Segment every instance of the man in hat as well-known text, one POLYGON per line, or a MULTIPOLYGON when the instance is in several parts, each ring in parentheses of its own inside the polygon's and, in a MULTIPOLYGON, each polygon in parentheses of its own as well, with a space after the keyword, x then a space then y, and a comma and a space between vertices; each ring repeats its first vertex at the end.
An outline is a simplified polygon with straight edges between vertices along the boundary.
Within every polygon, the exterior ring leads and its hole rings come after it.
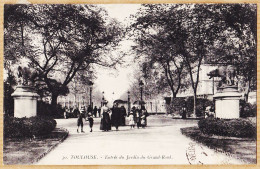
POLYGON ((125 126, 125 118, 127 114, 126 112, 126 108, 122 105, 120 109, 121 114, 120 112, 121 115, 120 116, 120 125, 125 126))
POLYGON ((89 105, 87 111, 87 113, 91 113, 92 115, 93 111, 92 113, 93 109, 92 111, 92 107, 93 106, 89 105))
POLYGON ((96 105, 93 110, 93 113, 96 118, 97 116, 97 114, 98 110, 96 105))
POLYGON ((120 124, 121 112, 119 106, 118 108, 118 103, 114 103, 112 110, 111 120, 113 127, 114 125, 117 131, 118 131, 118 128, 120 124))
POLYGON ((77 123, 77 127, 78 125, 77 131, 79 134, 79 128, 81 125, 81 132, 83 133, 84 132, 83 129, 83 120, 84 118, 86 122, 85 113, 86 113, 85 108, 86 107, 82 106, 79 113, 78 112, 77 118, 78 116, 77 123))

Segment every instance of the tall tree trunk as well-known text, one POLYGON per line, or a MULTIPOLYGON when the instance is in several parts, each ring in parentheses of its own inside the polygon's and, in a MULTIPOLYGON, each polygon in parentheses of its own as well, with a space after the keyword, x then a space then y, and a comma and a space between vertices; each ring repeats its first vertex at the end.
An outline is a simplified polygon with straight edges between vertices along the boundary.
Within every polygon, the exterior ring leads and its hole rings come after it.
POLYGON ((175 97, 176 99, 177 93, 173 92, 172 94, 173 100, 172 98, 172 102, 175 97))
POLYGON ((244 98, 247 103, 248 101, 248 100, 250 89, 250 80, 247 82, 246 89, 244 97, 245 95, 245 98, 244 98))
POLYGON ((56 93, 52 93, 51 99, 53 99, 51 101, 52 113, 56 113, 57 103, 58 94, 56 93))
POLYGON ((193 102, 194 105, 193 106, 193 113, 196 118, 196 111, 197 103, 197 99, 196 92, 194 92, 194 94, 193 99, 194 97, 193 102))

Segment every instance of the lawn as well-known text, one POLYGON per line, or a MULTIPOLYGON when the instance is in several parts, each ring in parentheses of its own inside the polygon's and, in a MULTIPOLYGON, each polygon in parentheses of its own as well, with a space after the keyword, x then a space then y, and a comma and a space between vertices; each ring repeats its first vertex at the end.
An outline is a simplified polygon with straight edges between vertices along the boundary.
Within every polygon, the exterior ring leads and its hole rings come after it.
POLYGON ((256 140, 254 139, 243 139, 235 138, 221 137, 217 137, 205 135, 201 133, 198 127, 190 127, 186 128, 182 128, 181 130, 182 134, 183 134, 198 142, 203 144, 207 146, 212 149, 214 149, 218 151, 230 153, 232 155, 236 158, 244 161, 249 164, 256 164, 256 140))
POLYGON ((68 136, 68 131, 67 131, 63 129, 56 128, 52 133, 46 136, 39 138, 29 139, 31 138, 23 138, 17 139, 19 138, 13 139, 15 138, 9 139, 4 139, 3 158, 4 164, 6 165, 27 164, 32 164, 36 162, 50 151, 61 142, 68 136))

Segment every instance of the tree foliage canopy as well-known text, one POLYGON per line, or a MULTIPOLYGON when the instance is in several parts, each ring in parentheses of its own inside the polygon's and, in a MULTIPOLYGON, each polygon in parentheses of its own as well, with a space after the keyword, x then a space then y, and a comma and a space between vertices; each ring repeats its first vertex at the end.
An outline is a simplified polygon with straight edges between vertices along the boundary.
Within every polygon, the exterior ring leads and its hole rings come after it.
POLYGON ((244 77, 247 81, 252 81, 252 77, 256 78, 256 5, 248 4, 148 4, 143 6, 140 10, 134 17, 134 21, 131 27, 131 35, 137 44, 133 48, 139 57, 143 57, 145 68, 143 71, 145 75, 148 69, 154 69, 154 64, 158 64, 165 74, 164 78, 166 79, 174 97, 182 85, 185 73, 188 73, 190 78, 190 86, 193 90, 194 94, 194 105, 196 105, 196 98, 197 90, 200 78, 200 68, 202 63, 219 64, 233 64, 237 66, 239 74, 244 77))
POLYGON ((107 66, 114 66, 119 60, 112 59, 108 56, 109 50, 117 46, 123 34, 123 31, 118 22, 108 18, 106 11, 93 5, 5 5, 4 31, 5 53, 5 63, 6 67, 15 62, 25 58, 29 61, 29 66, 38 72, 38 81, 44 82, 54 99, 64 90, 78 72, 87 72, 91 69, 90 64, 97 64, 107 66))

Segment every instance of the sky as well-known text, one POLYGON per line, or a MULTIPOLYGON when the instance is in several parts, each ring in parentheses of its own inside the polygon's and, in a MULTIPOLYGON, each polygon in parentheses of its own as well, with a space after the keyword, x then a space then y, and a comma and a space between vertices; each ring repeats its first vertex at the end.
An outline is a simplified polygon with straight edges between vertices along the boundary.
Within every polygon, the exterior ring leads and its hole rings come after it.
MULTIPOLYGON (((97 74, 96 75, 97 79, 94 82, 94 83, 99 91, 104 91, 104 95, 106 100, 110 102, 113 100, 118 99, 125 92, 127 92, 134 77, 134 70, 137 65, 133 62, 133 56, 129 55, 127 55, 125 59, 126 63, 123 65, 118 67, 117 70, 107 69, 105 69, 101 68, 96 70, 97 74), (128 64, 130 66, 125 66, 128 64)), ((104 5, 99 5, 103 7, 107 10, 109 16, 116 19, 120 22, 122 22, 126 26, 129 22, 129 18, 131 14, 135 14, 140 7, 142 5, 138 4, 108 4, 104 5)), ((126 51, 130 49, 131 45, 133 42, 125 40, 124 40, 121 45, 120 50, 126 51)))

